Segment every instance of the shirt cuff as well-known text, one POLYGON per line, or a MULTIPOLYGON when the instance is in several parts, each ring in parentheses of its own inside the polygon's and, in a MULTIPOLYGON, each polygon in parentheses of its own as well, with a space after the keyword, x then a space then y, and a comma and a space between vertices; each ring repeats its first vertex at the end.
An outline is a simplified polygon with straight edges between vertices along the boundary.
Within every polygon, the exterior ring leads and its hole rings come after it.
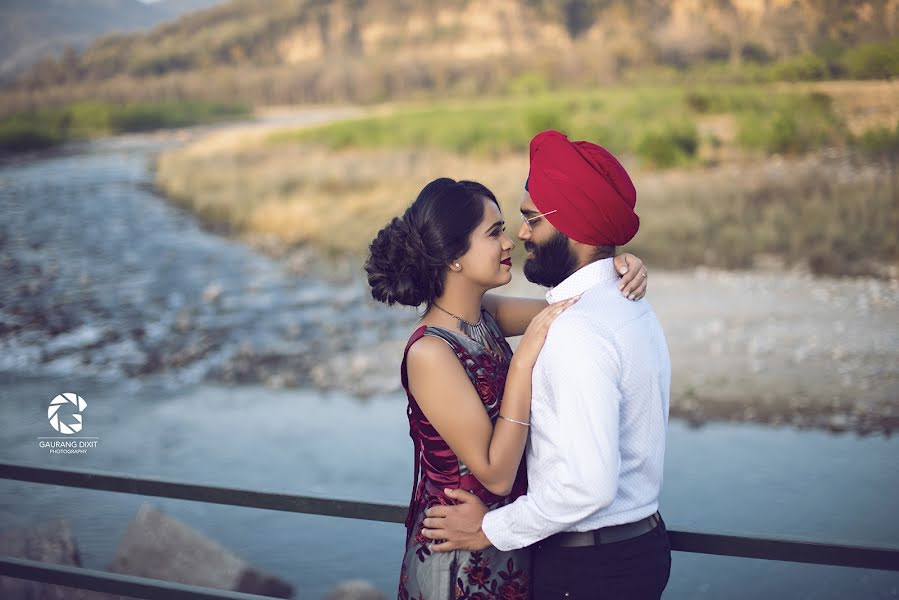
POLYGON ((519 545, 511 534, 511 528, 505 523, 505 517, 508 513, 507 507, 500 507, 485 514, 482 521, 482 530, 490 541, 493 546, 502 551, 508 551, 524 547, 523 545, 519 545))

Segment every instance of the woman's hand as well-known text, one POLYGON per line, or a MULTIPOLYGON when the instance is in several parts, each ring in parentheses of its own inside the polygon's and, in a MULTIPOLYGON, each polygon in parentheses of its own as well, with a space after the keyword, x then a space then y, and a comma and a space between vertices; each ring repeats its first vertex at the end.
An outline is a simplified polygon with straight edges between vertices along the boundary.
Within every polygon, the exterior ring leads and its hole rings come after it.
POLYGON ((619 289, 625 297, 631 300, 638 300, 643 298, 646 294, 648 274, 642 260, 633 254, 627 253, 623 253, 614 257, 615 269, 620 275, 621 279, 618 285, 619 289))
POLYGON ((580 295, 548 305, 538 313, 531 321, 524 333, 522 338, 514 354, 513 361, 523 368, 532 369, 544 344, 549 327, 559 314, 579 300, 580 295))

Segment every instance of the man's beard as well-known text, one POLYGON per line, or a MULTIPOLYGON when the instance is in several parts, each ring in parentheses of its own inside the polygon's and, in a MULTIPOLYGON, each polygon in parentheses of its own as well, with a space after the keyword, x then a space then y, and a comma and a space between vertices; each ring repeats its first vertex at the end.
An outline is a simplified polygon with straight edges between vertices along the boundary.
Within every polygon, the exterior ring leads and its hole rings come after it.
POLYGON ((524 245, 526 250, 533 253, 534 257, 525 261, 523 272, 526 278, 533 283, 547 287, 553 287, 559 284, 577 270, 577 260, 569 245, 569 238, 564 234, 557 231, 553 237, 541 246, 528 241, 524 245))

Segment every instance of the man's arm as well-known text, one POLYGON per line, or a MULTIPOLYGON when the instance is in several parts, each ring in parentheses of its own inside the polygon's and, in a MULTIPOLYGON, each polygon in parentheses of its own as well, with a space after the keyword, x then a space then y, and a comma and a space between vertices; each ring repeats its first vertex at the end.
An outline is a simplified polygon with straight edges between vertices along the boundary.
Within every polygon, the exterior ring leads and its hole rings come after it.
POLYGON ((509 550, 524 547, 564 530, 611 503, 616 496, 620 458, 618 444, 620 392, 618 385, 620 361, 610 335, 597 335, 593 325, 576 318, 559 319, 551 329, 538 368, 549 381, 555 412, 547 416, 540 430, 531 431, 533 450, 528 456, 529 491, 510 505, 486 513, 481 524, 469 522, 479 514, 479 507, 462 493, 456 497, 467 499, 463 507, 435 507, 430 510, 425 525, 427 538, 449 540, 435 549, 450 550, 487 539, 500 550, 509 550), (475 534, 480 528, 486 539, 475 534))

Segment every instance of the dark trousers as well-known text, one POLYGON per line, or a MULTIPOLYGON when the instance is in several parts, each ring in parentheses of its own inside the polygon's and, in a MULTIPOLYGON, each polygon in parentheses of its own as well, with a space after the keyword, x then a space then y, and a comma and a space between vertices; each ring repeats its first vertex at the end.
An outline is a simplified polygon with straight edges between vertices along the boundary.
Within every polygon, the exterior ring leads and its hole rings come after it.
POLYGON ((585 600, 615 599, 628 600, 659 599, 669 579, 671 560, 671 551, 664 520, 655 529, 640 536, 619 542, 595 546, 575 547, 561 547, 543 543, 535 544, 532 556, 533 590, 533 600, 585 600))

